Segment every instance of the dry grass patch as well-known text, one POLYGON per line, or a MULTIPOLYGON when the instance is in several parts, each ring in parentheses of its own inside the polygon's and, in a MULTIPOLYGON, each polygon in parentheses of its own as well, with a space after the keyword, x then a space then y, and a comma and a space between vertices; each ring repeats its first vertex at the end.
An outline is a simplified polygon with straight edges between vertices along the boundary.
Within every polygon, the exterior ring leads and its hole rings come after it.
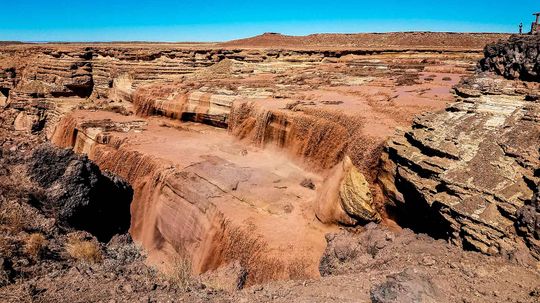
POLYGON ((180 254, 173 259, 172 266, 171 270, 169 274, 169 280, 174 284, 184 291, 188 289, 190 285, 192 285, 194 280, 192 270, 192 266, 191 259, 185 254, 180 254))
POLYGON ((224 223, 225 236, 224 247, 222 253, 222 257, 226 263, 238 261, 243 268, 247 271, 247 277, 246 286, 264 283, 269 281, 280 280, 286 278, 286 268, 281 260, 267 255, 268 251, 268 244, 259 236, 253 234, 251 229, 235 226, 228 221, 224 223))
POLYGON ((96 241, 84 240, 77 237, 69 237, 68 242, 66 245, 66 250, 69 255, 74 259, 80 262, 92 263, 96 263, 101 262, 102 258, 102 254, 99 245, 96 241))
POLYGON ((38 260, 40 257, 44 249, 47 245, 48 241, 46 239, 42 234, 38 233, 34 233, 30 235, 29 235, 25 242, 24 247, 24 252, 34 260, 38 260))
POLYGON ((24 227, 24 217, 23 210, 17 204, 5 203, 0 210, 0 223, 1 227, 7 231, 13 233, 11 234, 16 234, 22 231, 24 227))
POLYGON ((309 263, 306 259, 302 258, 296 258, 288 264, 287 268, 289 273, 289 278, 293 280, 298 280, 307 279, 310 277, 309 270, 309 263))

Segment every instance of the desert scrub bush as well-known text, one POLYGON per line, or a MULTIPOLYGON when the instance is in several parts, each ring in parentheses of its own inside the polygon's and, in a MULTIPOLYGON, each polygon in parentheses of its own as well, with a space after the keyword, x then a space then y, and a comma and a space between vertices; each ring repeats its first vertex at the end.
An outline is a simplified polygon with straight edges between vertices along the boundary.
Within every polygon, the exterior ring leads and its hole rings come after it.
POLYGON ((283 278, 286 269, 283 263, 280 259, 267 256, 268 246, 261 236, 254 235, 252 231, 248 228, 244 228, 232 225, 229 221, 224 223, 225 236, 224 247, 222 252, 225 263, 239 261, 240 265, 247 271, 247 277, 246 286, 249 286, 283 278))
POLYGON ((16 234, 23 230, 24 226, 24 216, 23 211, 19 205, 14 203, 4 203, 0 210, 0 225, 2 229, 13 234, 16 234))
POLYGON ((101 262, 102 258, 101 250, 98 243, 95 241, 81 239, 81 238, 76 236, 70 235, 66 244, 66 250, 69 255, 78 262, 95 263, 101 262))
POLYGON ((5 257, 12 257, 15 252, 16 252, 18 247, 19 247, 18 243, 12 238, 5 235, 0 234, 0 256, 5 257))
POLYGON ((289 274, 289 278, 293 280, 300 280, 309 278, 309 263, 303 258, 296 258, 289 263, 287 267, 289 274))
POLYGON ((184 291, 188 290, 189 286, 193 284, 194 280, 192 271, 192 267, 191 258, 185 253, 181 253, 174 258, 171 267, 170 272, 168 277, 172 284, 176 285, 180 290, 184 291))
POLYGON ((24 252, 30 257, 35 260, 38 260, 41 256, 42 253, 47 245, 48 241, 46 240, 45 236, 39 233, 34 233, 29 235, 25 242, 24 247, 24 252))

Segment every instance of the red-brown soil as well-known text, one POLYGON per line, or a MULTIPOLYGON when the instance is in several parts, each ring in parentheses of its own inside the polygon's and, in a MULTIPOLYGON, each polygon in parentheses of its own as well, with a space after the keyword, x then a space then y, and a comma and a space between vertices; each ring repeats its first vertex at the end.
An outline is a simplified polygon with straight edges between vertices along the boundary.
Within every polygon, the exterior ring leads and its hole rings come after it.
POLYGON ((250 48, 276 48, 299 49, 360 49, 371 50, 375 49, 394 50, 410 49, 415 50, 427 49, 436 50, 481 50, 486 44, 494 42, 500 39, 504 39, 508 38, 509 34, 467 33, 423 32, 398 32, 394 33, 371 33, 349 34, 316 34, 305 36, 290 36, 277 33, 267 33, 254 37, 221 43, 218 45, 227 47, 250 48))

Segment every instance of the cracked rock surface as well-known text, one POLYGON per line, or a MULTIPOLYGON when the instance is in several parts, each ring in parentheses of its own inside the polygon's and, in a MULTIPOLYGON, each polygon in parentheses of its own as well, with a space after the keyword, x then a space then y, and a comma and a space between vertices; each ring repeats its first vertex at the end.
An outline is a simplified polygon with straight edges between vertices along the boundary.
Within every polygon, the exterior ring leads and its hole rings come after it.
MULTIPOLYGON (((455 89, 458 96, 458 102, 451 104, 445 111, 418 116, 411 129, 389 141, 382 159, 382 169, 379 180, 389 201, 388 207, 405 225, 410 224, 437 237, 446 238, 459 245, 489 254, 507 253, 523 248, 523 239, 516 230, 518 211, 526 205, 531 205, 539 182, 540 104, 526 97, 538 93, 538 83, 530 83, 493 78, 487 75, 481 74, 461 82, 455 89)), ((539 256, 532 244, 533 255, 539 256)))

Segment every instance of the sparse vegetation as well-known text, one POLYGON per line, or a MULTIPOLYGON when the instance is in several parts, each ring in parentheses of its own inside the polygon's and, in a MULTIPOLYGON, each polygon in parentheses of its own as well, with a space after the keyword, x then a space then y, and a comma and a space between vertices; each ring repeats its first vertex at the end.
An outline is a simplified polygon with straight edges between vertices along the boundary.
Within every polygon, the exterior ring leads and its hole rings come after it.
POLYGON ((45 236, 40 233, 34 233, 30 235, 29 235, 25 243, 24 248, 24 252, 30 257, 35 260, 39 260, 40 257, 44 249, 47 245, 47 241, 45 237, 45 236))
POLYGON ((13 234, 16 234, 23 230, 24 224, 24 218, 22 210, 17 204, 13 203, 4 203, 2 208, 0 210, 0 224, 2 228, 13 234))
POLYGON ((94 241, 88 240, 84 240, 78 237, 70 236, 66 245, 66 250, 69 255, 74 259, 80 262, 92 263, 96 263, 101 262, 102 258, 101 250, 98 243, 94 241))
POLYGON ((185 253, 181 253, 174 258, 171 267, 171 271, 169 275, 170 281, 182 290, 187 290, 191 284, 192 285, 194 280, 192 270, 192 265, 191 258, 185 253))
POLYGON ((265 254, 267 249, 267 244, 260 236, 254 235, 252 231, 232 225, 229 221, 225 225, 226 236, 225 247, 222 253, 226 263, 235 261, 239 261, 241 266, 247 270, 247 277, 246 286, 267 282, 273 280, 277 280, 284 277, 285 270, 285 266, 279 258, 269 257, 265 254))
POLYGON ((297 258, 295 259, 289 263, 287 268, 289 273, 289 278, 295 280, 307 279, 309 276, 309 262, 303 258, 297 258))

